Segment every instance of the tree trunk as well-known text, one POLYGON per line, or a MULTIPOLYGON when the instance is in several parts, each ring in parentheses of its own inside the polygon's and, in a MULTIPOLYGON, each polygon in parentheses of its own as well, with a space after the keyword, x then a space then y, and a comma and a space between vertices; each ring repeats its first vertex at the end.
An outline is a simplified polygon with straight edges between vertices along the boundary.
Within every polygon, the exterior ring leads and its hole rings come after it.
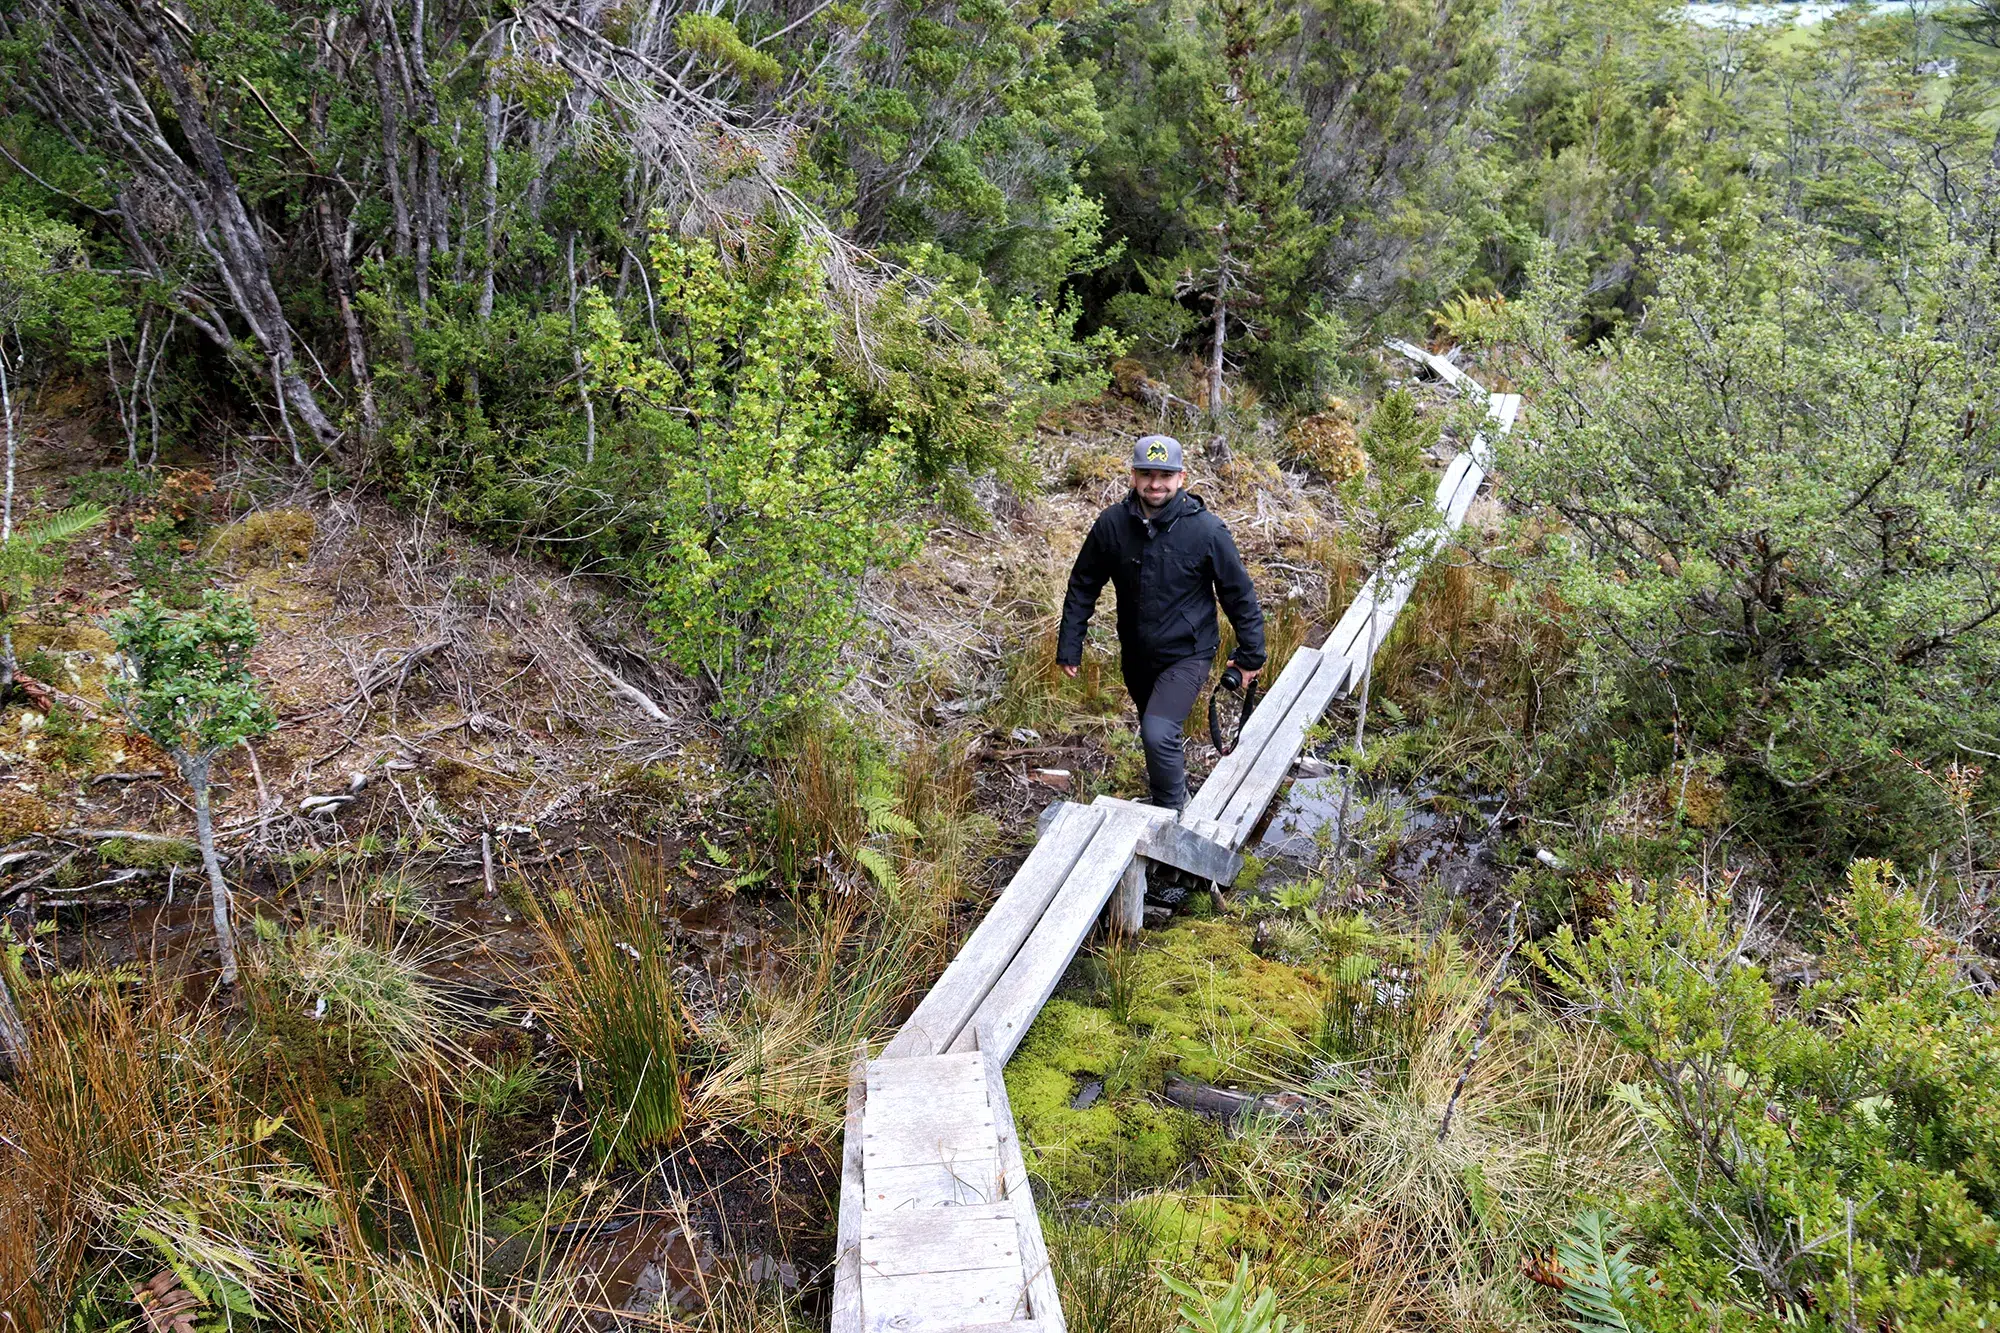
POLYGON ((1219 424, 1224 406, 1224 371, 1228 313, 1228 251, 1225 245, 1218 269, 1216 291, 1214 301, 1214 326, 1208 365, 1208 409, 1211 423, 1219 424))
MULTIPOLYGON (((11 379, 8 373, 4 333, 0 333, 0 419, 4 419, 5 472, 4 491, 4 505, 0 507, 0 544, 7 542, 12 536, 18 446, 14 420, 11 379)), ((0 618, 0 691, 13 685, 17 667, 11 634, 11 622, 0 618)))
POLYGON ((485 105, 485 155, 482 182, 482 284, 478 307, 478 318, 483 331, 490 321, 495 301, 495 291, 498 160, 501 146, 502 114, 501 100, 498 91, 488 88, 485 105))
POLYGON ((234 987, 238 978, 238 966, 232 920, 233 908, 230 890, 226 882, 215 843, 210 800, 210 773, 212 761, 209 757, 182 756, 178 766, 192 793, 195 807, 197 839, 212 894, 212 915, 221 962, 221 985, 226 988, 234 987))
POLYGON ((298 368, 292 331, 271 281, 269 258, 257 229, 249 215, 208 116, 208 107, 189 80, 183 60, 152 13, 143 6, 129 10, 151 52, 154 70, 173 105, 181 134, 206 189, 209 217, 196 220, 211 225, 221 246, 220 262, 240 310, 269 359, 282 410, 296 411, 322 448, 331 451, 341 434, 327 417, 298 368))

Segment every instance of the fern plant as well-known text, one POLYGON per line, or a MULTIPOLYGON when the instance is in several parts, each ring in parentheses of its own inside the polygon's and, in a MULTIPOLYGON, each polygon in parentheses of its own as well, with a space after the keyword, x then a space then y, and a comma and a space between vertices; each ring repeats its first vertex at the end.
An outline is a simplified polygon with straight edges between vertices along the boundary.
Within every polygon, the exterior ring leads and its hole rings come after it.
POLYGON ((35 523, 24 525, 0 538, 0 689, 11 684, 17 671, 12 635, 15 621, 31 599, 36 584, 61 569, 63 547, 104 519, 105 512, 101 507, 81 506, 62 510, 35 523))
POLYGON ((1556 1247, 1564 1303, 1572 1317, 1564 1322, 1577 1333, 1643 1333, 1643 1327, 1625 1315, 1641 1283, 1650 1285, 1656 1280, 1653 1272, 1630 1260, 1631 1243, 1613 1247, 1626 1228, 1601 1210, 1591 1209, 1577 1216, 1556 1247))
POLYGON ((847 849, 854 862, 887 894, 893 898, 900 895, 903 885, 893 855, 876 840, 898 839, 913 840, 921 836, 921 828, 898 809, 895 799, 879 791, 862 790, 856 793, 856 803, 864 817, 868 840, 857 843, 847 849))

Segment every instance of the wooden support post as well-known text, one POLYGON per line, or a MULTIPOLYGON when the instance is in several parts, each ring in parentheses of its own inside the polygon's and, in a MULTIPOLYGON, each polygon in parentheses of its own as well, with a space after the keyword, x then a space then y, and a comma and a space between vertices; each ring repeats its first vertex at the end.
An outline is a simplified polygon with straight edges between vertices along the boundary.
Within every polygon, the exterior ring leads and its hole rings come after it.
POLYGON ((1112 897, 1109 914, 1109 924, 1113 934, 1135 938, 1143 928, 1144 900, 1147 884, 1145 863, 1139 856, 1135 856, 1124 872, 1119 885, 1112 897))

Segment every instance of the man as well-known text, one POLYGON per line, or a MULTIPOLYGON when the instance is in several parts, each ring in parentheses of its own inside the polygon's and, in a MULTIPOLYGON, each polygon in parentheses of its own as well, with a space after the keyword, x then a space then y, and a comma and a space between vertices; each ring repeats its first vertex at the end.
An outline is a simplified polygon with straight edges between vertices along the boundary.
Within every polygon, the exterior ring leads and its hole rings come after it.
POLYGON ((1117 589, 1117 621, 1123 677, 1140 713, 1152 803, 1180 811, 1187 799, 1182 726, 1206 682, 1220 638, 1215 606, 1219 597, 1238 638, 1232 657, 1248 685, 1265 663, 1262 613, 1251 581, 1225 524, 1183 487, 1186 479, 1181 442, 1167 436, 1150 434, 1137 441, 1131 466, 1131 493, 1099 514, 1073 566, 1064 605, 1056 660, 1069 677, 1077 675, 1087 626, 1106 581, 1117 589))

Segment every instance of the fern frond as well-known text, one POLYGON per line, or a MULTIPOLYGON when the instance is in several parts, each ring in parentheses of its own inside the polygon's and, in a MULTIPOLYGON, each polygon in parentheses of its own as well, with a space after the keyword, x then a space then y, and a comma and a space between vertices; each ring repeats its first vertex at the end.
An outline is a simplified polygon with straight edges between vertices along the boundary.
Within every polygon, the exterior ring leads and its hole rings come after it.
POLYGON ((857 804, 862 811, 871 832, 912 839, 921 836, 921 830, 915 823, 899 812, 893 799, 880 793, 863 791, 856 795, 857 804))
POLYGON ((77 506, 59 511, 37 522, 21 526, 8 539, 8 545, 19 544, 27 550, 38 550, 45 546, 65 544, 103 520, 106 512, 101 506, 77 506))
POLYGON ((1641 1333, 1622 1311, 1641 1282, 1651 1283, 1653 1275, 1630 1260, 1630 1244, 1611 1248, 1625 1229, 1601 1210, 1590 1210, 1579 1215, 1557 1245, 1557 1259, 1566 1284, 1562 1299, 1573 1317, 1564 1322, 1578 1333, 1641 1333))
POLYGON ((862 846, 854 850, 854 859, 876 882, 881 889, 893 897, 900 894, 902 886, 901 878, 890 858, 877 848, 862 846))

